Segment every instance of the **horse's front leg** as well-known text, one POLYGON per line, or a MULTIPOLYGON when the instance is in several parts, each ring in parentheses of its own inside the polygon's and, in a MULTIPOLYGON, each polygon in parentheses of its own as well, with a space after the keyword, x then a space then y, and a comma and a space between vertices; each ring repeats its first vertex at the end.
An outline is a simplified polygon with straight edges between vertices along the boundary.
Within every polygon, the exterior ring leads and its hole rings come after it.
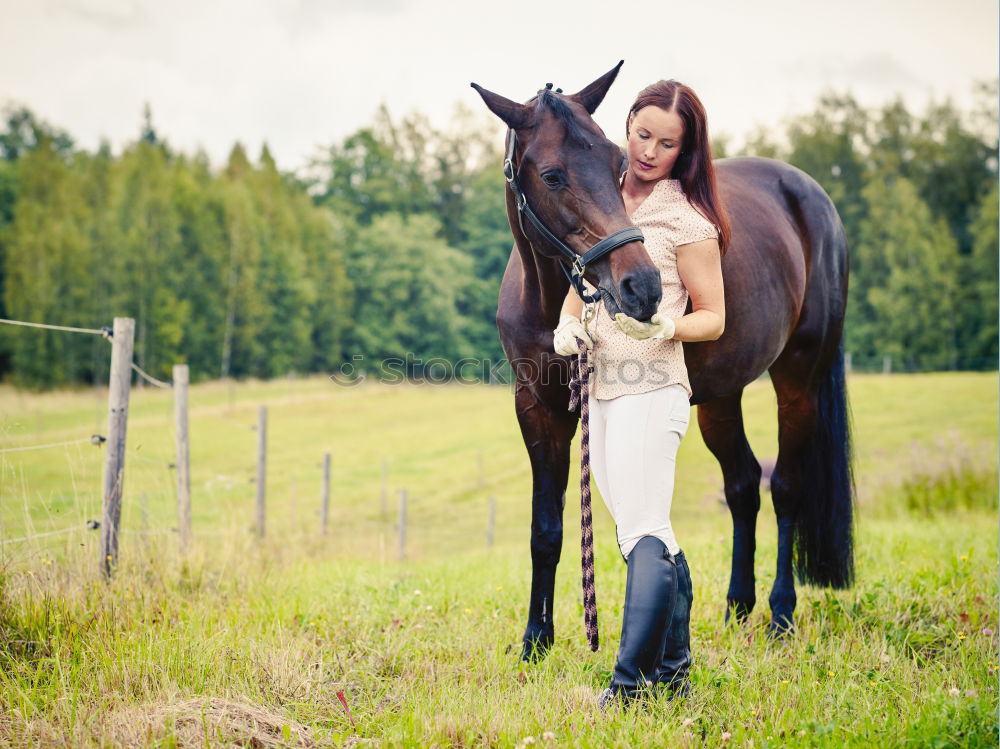
POLYGON ((568 475, 570 446, 577 424, 576 417, 566 411, 565 403, 546 404, 532 388, 519 387, 515 398, 518 417, 523 437, 530 459, 533 480, 531 537, 532 583, 527 626, 523 638, 522 659, 533 660, 544 656, 554 640, 553 613, 553 599, 556 569, 560 558, 563 539, 563 513, 568 475))
POLYGON ((699 406, 698 415, 699 426, 705 443, 718 461, 723 472, 725 496, 733 519, 733 540, 731 576, 727 599, 726 621, 733 612, 741 622, 752 610, 756 602, 754 567, 755 539, 755 525, 760 506, 759 490, 761 467, 752 452, 745 435, 741 406, 741 393, 734 396, 714 400, 699 406))

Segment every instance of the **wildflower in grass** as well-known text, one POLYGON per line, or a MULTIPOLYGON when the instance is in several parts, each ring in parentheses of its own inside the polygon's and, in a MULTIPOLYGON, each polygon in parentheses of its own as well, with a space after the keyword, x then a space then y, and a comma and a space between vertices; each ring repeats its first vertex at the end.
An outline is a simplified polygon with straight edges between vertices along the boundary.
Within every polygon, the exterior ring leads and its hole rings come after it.
POLYGON ((501 591, 503 590, 503 586, 497 586, 496 589, 497 591, 501 591))
POLYGON ((960 556, 960 560, 964 562, 968 561, 969 557, 967 554, 966 555, 962 555, 960 556))
POLYGON ((526 736, 522 739, 522 743, 525 745, 533 744, 535 743, 535 739, 534 737, 529 735, 530 736, 526 736))
POLYGON ((970 698, 972 697, 976 697, 977 695, 976 691, 972 689, 970 689, 965 692, 965 696, 970 698))
POLYGON ((828 670, 827 675, 827 676, 831 678, 835 676, 835 673, 832 671, 828 670))
POLYGON ((966 636, 964 632, 959 632, 957 636, 960 641, 964 640, 966 637, 966 636))
POLYGON ((981 630, 981 634, 988 637, 992 637, 994 633, 992 629, 987 627, 981 630))
POLYGON ((419 589, 415 589, 413 593, 414 597, 422 595, 422 593, 419 589))
POLYGON ((685 718, 682 722, 682 728, 688 728, 693 725, 694 721, 690 718, 685 718))
POLYGON ((780 682, 784 685, 786 685, 790 683, 790 680, 786 679, 785 679, 780 682))
POLYGON ((431 611, 433 610, 433 606, 431 605, 427 605, 426 608, 426 610, 431 611))
POLYGON ((547 731, 542 734, 542 739, 545 741, 554 741, 556 737, 553 731, 547 731))
POLYGON ((470 614, 472 610, 470 608, 466 608, 463 610, 465 614, 470 614))
POLYGON ((726 743, 730 741, 732 737, 731 733, 729 732, 723 732, 720 737, 722 743, 726 743))
POLYGON ((957 697, 961 694, 960 693, 959 689, 955 687, 951 687, 948 692, 950 697, 957 697))
POLYGON ((751 715, 752 717, 756 717, 758 714, 758 710, 754 709, 755 710, 751 710, 751 715))

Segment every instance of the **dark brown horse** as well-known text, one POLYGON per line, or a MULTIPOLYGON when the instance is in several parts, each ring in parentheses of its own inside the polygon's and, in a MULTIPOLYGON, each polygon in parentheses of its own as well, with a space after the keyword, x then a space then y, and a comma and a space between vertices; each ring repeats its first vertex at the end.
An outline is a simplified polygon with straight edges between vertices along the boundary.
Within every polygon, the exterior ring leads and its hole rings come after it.
MULTIPOLYGON (((722 468, 726 497, 734 522, 732 569, 726 610, 743 619, 756 604, 753 567, 761 469, 746 440, 741 407, 743 389, 768 371, 778 399, 779 452, 770 483, 778 527, 777 571, 770 598, 772 632, 791 630, 796 600, 792 568, 803 582, 843 588, 853 579, 851 458, 841 339, 847 292, 848 266, 845 233, 833 203, 815 181, 792 166, 768 159, 737 158, 716 161, 720 193, 732 223, 732 241, 723 261, 727 327, 718 341, 683 344, 702 436, 722 468)), ((513 190, 507 190, 507 209, 515 244, 501 285, 497 321, 504 350, 514 366, 516 411, 533 472, 531 548, 533 569, 531 598, 522 654, 526 658, 543 653, 553 643, 552 596, 563 536, 562 519, 569 468, 569 450, 578 419, 567 411, 569 361, 552 353, 552 333, 569 286, 558 254, 543 233, 521 219, 513 190)), ((526 201, 553 234, 580 254, 606 235, 629 225, 619 187, 623 155, 590 118, 617 75, 621 64, 574 96, 542 89, 528 104, 519 104, 472 84, 515 138, 511 161, 526 201)), ((620 310, 639 319, 648 319, 659 300, 659 284, 651 283, 651 262, 639 242, 617 249, 585 271, 612 314, 620 310)))

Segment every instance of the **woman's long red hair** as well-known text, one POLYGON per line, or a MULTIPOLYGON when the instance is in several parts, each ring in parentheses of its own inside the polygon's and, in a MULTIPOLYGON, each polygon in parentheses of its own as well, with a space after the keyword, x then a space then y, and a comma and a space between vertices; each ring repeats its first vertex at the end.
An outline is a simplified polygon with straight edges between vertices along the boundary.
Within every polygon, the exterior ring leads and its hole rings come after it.
POLYGON ((730 225, 728 216, 718 194, 707 127, 707 116, 703 105, 692 89, 674 80, 661 80, 643 89, 638 95, 630 110, 626 125, 627 135, 630 117, 646 106, 656 106, 666 111, 676 111, 683 121, 684 135, 680 154, 669 177, 679 180, 682 188, 690 203, 716 227, 721 254, 725 253, 730 241, 730 225))

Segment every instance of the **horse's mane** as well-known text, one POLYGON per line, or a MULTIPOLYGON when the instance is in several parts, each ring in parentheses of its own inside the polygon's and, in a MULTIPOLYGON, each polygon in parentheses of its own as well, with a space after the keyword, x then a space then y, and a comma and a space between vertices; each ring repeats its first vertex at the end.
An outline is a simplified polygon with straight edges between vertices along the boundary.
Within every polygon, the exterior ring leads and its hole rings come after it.
POLYGON ((591 136, 583 128, 573 111, 562 98, 548 89, 543 89, 538 96, 538 104, 535 114, 534 124, 539 125, 543 112, 547 111, 565 125, 568 137, 579 145, 587 147, 592 147, 591 136))

